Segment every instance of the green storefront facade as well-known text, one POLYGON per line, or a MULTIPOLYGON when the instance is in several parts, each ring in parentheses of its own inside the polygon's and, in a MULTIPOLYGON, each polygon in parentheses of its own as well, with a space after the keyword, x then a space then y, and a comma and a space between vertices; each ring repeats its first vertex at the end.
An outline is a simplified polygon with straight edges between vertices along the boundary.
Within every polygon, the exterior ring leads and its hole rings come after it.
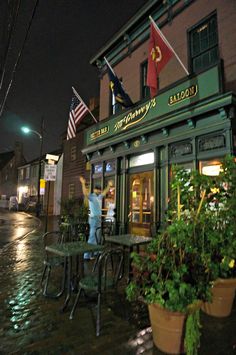
POLYGON ((101 121, 86 131, 86 144, 83 151, 91 165, 91 185, 98 182, 104 187, 110 178, 114 183, 114 190, 112 196, 108 196, 104 207, 107 208, 109 199, 113 199, 116 209, 117 232, 129 232, 148 235, 155 232, 163 220, 168 201, 169 191, 169 182, 172 164, 179 164, 188 169, 199 169, 204 173, 212 175, 216 174, 222 157, 228 154, 234 154, 235 148, 235 97, 232 92, 224 93, 221 66, 214 66, 196 76, 190 76, 186 79, 168 88, 154 98, 145 101, 120 114, 101 121))

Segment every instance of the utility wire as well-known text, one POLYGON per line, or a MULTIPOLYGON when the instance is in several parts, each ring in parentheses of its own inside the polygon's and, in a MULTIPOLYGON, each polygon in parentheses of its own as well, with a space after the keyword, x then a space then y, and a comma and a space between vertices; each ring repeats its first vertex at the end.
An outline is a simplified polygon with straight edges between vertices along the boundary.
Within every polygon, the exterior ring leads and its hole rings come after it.
POLYGON ((36 0, 32 14, 27 30, 22 47, 18 54, 18 56, 13 69, 10 82, 9 83, 6 93, 1 106, 0 113, 0 118, 1 118, 4 108, 7 98, 13 82, 15 74, 17 68, 23 51, 29 35, 30 30, 36 11, 39 1, 40 0, 36 0))
POLYGON ((11 46, 13 39, 13 35, 17 21, 21 0, 19 0, 15 8, 14 10, 13 8, 13 14, 12 18, 13 18, 10 28, 9 34, 8 37, 8 41, 5 54, 4 57, 4 62, 1 79, 0 86, 0 93, 2 88, 2 87, 6 70, 6 66, 8 58, 10 51, 11 46))

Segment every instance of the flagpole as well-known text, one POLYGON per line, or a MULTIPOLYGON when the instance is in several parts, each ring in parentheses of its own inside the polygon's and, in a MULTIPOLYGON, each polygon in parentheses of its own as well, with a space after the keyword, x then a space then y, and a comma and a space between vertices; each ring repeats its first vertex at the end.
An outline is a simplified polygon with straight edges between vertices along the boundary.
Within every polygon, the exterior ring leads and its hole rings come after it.
POLYGON ((149 18, 152 23, 157 31, 160 35, 163 40, 166 44, 171 50, 175 55, 180 64, 188 76, 189 74, 189 73, 185 66, 184 65, 175 51, 166 38, 159 28, 158 26, 151 16, 149 16, 149 18))
POLYGON ((72 87, 73 92, 78 99, 86 106, 90 114, 93 118, 96 124, 97 123, 98 123, 97 119, 96 119, 88 107, 84 102, 73 86, 72 87))
POLYGON ((107 65, 110 69, 115 76, 115 73, 111 66, 105 56, 104 59, 107 65))

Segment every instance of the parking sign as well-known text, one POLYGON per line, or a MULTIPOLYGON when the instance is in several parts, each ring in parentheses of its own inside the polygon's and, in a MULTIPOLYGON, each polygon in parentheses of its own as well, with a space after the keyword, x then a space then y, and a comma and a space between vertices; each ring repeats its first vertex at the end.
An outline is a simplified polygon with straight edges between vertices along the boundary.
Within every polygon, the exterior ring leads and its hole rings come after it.
POLYGON ((53 165, 45 164, 44 179, 47 181, 55 181, 56 179, 56 170, 57 166, 55 165, 53 165))

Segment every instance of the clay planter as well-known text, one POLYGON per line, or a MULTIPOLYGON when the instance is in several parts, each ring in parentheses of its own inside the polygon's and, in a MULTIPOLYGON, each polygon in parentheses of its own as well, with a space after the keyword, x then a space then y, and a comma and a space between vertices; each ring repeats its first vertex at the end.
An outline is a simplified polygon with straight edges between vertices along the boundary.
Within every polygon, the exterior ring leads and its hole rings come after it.
POLYGON ((212 302, 210 303, 204 303, 202 307, 202 311, 203 311, 209 315, 217 317, 226 317, 230 315, 232 308, 235 295, 236 285, 236 278, 233 278, 229 279, 217 279, 214 283, 212 290, 212 302))
POLYGON ((148 305, 150 321, 151 323, 154 344, 162 351, 166 353, 173 354, 179 354, 184 353, 184 337, 186 314, 177 312, 172 312, 167 309, 160 307, 157 303, 148 305))

